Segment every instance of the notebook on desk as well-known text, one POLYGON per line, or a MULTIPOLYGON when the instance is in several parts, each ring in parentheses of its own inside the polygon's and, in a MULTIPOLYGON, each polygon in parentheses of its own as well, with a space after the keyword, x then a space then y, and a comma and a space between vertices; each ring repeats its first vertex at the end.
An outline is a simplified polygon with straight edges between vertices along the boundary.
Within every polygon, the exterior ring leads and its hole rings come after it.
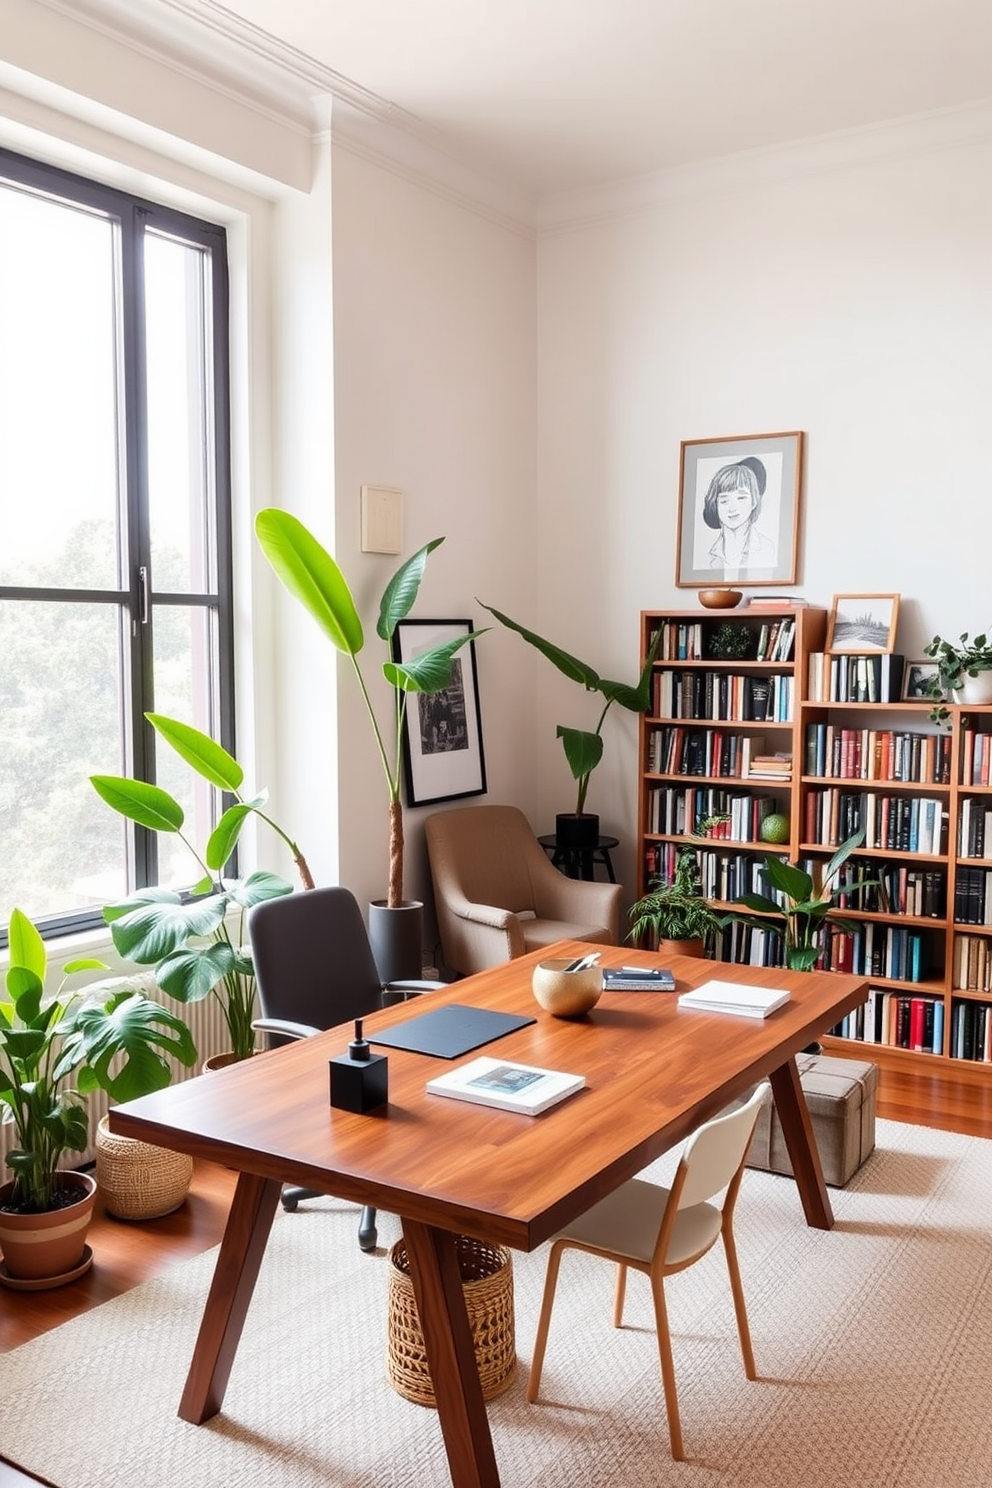
POLYGON ((522 1027, 537 1022, 535 1017, 512 1014, 457 1004, 452 1004, 417 1016, 399 1025, 368 1036, 368 1041, 376 1045, 450 1059, 456 1058, 522 1027))

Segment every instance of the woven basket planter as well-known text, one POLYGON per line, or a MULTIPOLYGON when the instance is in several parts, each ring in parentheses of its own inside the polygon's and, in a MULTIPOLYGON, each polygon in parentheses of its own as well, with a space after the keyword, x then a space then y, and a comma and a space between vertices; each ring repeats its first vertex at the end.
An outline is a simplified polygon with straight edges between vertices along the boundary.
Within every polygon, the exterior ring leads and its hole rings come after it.
MULTIPOLYGON (((484 1400, 490 1400, 505 1391, 511 1384, 516 1370, 512 1258, 509 1250, 469 1236, 457 1236, 458 1257, 467 1311, 484 1400)), ((389 1253, 387 1378, 394 1389, 411 1402, 432 1407, 436 1405, 404 1242, 399 1240, 389 1253)))
POLYGON ((187 1154, 176 1152, 111 1132, 105 1116, 98 1124, 96 1142, 96 1178, 108 1213, 118 1218, 131 1221, 159 1217, 175 1211, 184 1202, 193 1174, 193 1158, 187 1154))

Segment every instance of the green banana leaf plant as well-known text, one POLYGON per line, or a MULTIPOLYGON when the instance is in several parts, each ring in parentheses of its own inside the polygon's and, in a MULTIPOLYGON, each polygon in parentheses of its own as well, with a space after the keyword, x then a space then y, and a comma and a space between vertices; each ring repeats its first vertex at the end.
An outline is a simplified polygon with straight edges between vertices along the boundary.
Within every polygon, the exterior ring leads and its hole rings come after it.
POLYGON ((406 618, 417 599, 428 557, 445 539, 436 537, 406 560, 388 582, 380 601, 376 632, 387 650, 381 673, 394 692, 389 724, 380 724, 358 659, 365 645, 365 634, 351 590, 338 564, 299 520, 288 512, 270 508, 256 515, 255 530, 262 551, 286 589, 301 602, 338 651, 350 660, 366 709, 387 787, 389 827, 388 907, 395 908, 403 901, 404 837, 400 786, 403 729, 409 694, 437 694, 450 684, 454 657, 460 648, 484 632, 464 635, 435 646, 405 662, 393 660, 392 647, 396 625, 406 618))
POLYGON ((255 978, 249 947, 245 938, 245 914, 254 904, 292 892, 292 885, 275 874, 259 871, 239 880, 221 876, 249 816, 256 813, 289 847, 305 888, 314 887, 309 868, 298 846, 265 811, 267 796, 264 790, 247 799, 242 796, 243 772, 239 764, 221 745, 190 725, 149 712, 146 716, 158 735, 203 779, 234 796, 236 801, 223 812, 201 856, 183 832, 185 817, 181 804, 163 788, 142 781, 104 775, 90 777, 99 796, 119 814, 155 832, 180 836, 204 872, 189 898, 164 888, 143 888, 102 910, 119 955, 139 965, 153 965, 158 986, 183 1005, 198 1002, 212 994, 218 998, 236 1058, 243 1059, 254 1053, 255 978), (236 910, 237 934, 231 935, 230 920, 236 910))
MULTIPOLYGON (((785 965, 794 970, 812 970, 821 955, 828 916, 845 887, 839 880, 840 870, 854 851, 862 845, 865 833, 862 828, 840 845, 825 867, 819 895, 815 890, 814 879, 808 872, 773 855, 766 855, 764 862, 769 884, 782 898, 777 900, 763 894, 751 893, 740 896, 736 901, 757 914, 747 915, 731 911, 724 922, 739 922, 762 928, 778 928, 783 934, 785 965)), ((835 916, 830 923, 846 930, 855 928, 851 923, 835 916)), ((858 882, 858 888, 873 886, 873 879, 858 882)))
POLYGON ((38 1214, 59 1207, 59 1164, 64 1152, 85 1148, 89 1132, 85 1095, 100 1087, 116 1101, 127 1101, 169 1085, 172 1074, 169 1058, 191 1067, 197 1054, 184 1020, 151 1000, 125 977, 94 984, 66 994, 67 979, 79 972, 108 969, 99 959, 82 958, 67 962, 57 990, 46 997, 47 953, 40 933, 23 912, 14 908, 9 921, 10 960, 5 982, 6 997, 0 997, 0 1105, 4 1120, 15 1126, 17 1146, 7 1154, 7 1163, 14 1175, 13 1189, 5 1207, 38 1214))
POLYGON ((614 703, 632 712, 645 714, 650 706, 652 668, 660 641, 660 631, 646 659, 637 684, 632 685, 601 678, 594 668, 536 634, 495 608, 477 601, 502 624, 514 631, 549 660, 566 677, 581 684, 587 691, 600 693, 605 701, 594 730, 581 730, 557 724, 555 736, 561 739, 566 760, 573 778, 577 783, 576 815, 584 814, 590 778, 602 759, 604 750, 602 730, 607 713, 614 703))

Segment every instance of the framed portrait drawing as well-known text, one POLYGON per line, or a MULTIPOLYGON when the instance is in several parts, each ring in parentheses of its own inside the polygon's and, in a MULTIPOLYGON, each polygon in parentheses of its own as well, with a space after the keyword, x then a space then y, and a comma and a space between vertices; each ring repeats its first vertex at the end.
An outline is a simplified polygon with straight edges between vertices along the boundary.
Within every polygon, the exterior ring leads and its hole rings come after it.
POLYGON ((842 653, 889 652, 894 651, 899 601, 899 594, 850 594, 833 596, 826 638, 826 651, 842 653))
POLYGON ((803 433, 792 432, 683 441, 681 447, 676 578, 677 587, 708 587, 721 584, 766 585, 794 584, 797 580, 803 453, 803 433))
POLYGON ((902 699, 908 701, 932 701, 931 684, 935 682, 939 683, 939 668, 936 662, 913 660, 906 663, 903 679, 902 699))
MULTIPOLYGON (((412 693, 408 694, 403 740, 406 795, 408 806, 420 805, 486 793, 486 781, 474 640, 470 640, 453 658, 449 686, 434 694, 412 693)), ((397 623, 393 640, 394 659, 408 662, 426 650, 463 635, 473 635, 472 620, 405 620, 397 623)))

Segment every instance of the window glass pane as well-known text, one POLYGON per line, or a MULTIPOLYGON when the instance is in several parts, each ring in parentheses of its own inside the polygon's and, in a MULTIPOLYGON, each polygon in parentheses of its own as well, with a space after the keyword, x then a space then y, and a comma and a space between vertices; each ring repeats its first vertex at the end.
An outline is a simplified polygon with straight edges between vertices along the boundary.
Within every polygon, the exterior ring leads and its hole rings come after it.
MULTIPOLYGON (((156 711, 194 726, 212 737, 217 737, 218 698, 217 679, 217 628, 215 612, 202 607, 154 606, 154 670, 156 711)), ((186 816, 184 834, 201 857, 221 809, 219 795, 162 740, 156 742, 156 781, 180 802, 186 816)), ((167 887, 189 887, 202 876, 203 869, 177 837, 159 835, 159 883, 167 887)))
POLYGON ((91 773, 126 774, 121 746, 120 611, 113 605, 0 601, 0 827, 0 902, 6 911, 15 905, 32 917, 108 902, 126 890, 125 839, 122 819, 101 801, 88 780, 91 773))
POLYGON ((154 588, 158 592, 200 593, 216 591, 214 555, 209 533, 213 526, 211 481, 213 433, 208 416, 212 394, 205 336, 205 284, 203 251, 150 233, 145 235, 145 282, 147 323, 148 477, 154 588))
POLYGON ((105 218, 0 185, 0 585, 36 585, 39 565, 47 566, 49 583, 68 587, 117 588, 118 471, 116 261, 115 228, 105 218), (67 544, 59 568, 51 559, 52 539, 89 524, 96 524, 110 539, 79 552, 67 544))

